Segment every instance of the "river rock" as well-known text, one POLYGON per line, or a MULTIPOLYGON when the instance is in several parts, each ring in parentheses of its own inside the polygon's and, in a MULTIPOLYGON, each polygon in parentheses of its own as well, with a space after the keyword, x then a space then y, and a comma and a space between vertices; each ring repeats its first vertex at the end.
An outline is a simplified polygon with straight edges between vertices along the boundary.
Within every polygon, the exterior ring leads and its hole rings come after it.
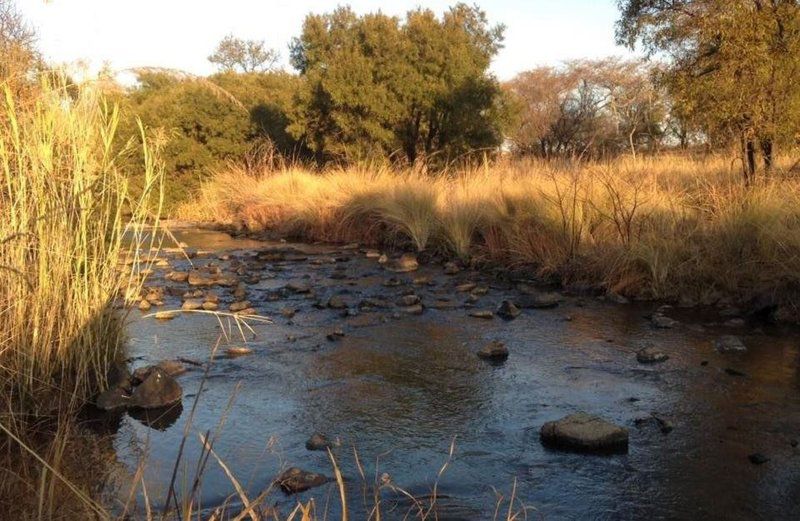
POLYGON ((411 254, 403 254, 400 258, 388 260, 384 265, 386 270, 397 273, 404 273, 416 271, 419 267, 418 261, 415 255, 411 254))
POLYGON ((405 295, 401 297, 398 301, 398 305, 405 307, 413 306, 420 303, 420 297, 415 294, 411 294, 409 295, 405 295))
POLYGON ((188 283, 193 286, 213 286, 216 282, 216 277, 212 275, 202 273, 198 271, 194 270, 190 272, 189 271, 187 279, 188 283))
POLYGON ((506 320, 512 320, 516 318, 521 314, 521 310, 512 302, 508 300, 501 301, 501 303, 496 312, 497 315, 506 320))
POLYGON ((335 295, 330 297, 327 303, 327 307, 331 309, 335 309, 339 310, 349 308, 349 304, 345 298, 340 295, 335 295))
POLYGON ((680 324, 678 321, 660 313, 654 313, 651 318, 651 322, 652 326, 658 329, 670 329, 676 327, 680 324))
POLYGON ((180 271, 170 271, 165 277, 167 280, 180 283, 184 283, 188 280, 189 274, 188 272, 180 271))
POLYGON ((296 467, 291 467, 285 471, 276 478, 275 483, 287 494, 294 494, 302 492, 314 487, 320 486, 330 481, 330 478, 323 475, 303 470, 296 467))
POLYGON ((559 448, 585 452, 627 452, 628 444, 628 431, 597 416, 588 414, 584 412, 580 412, 566 416, 559 420, 545 423, 541 428, 540 435, 543 444, 559 448))
POLYGON ((309 284, 297 281, 291 281, 285 286, 286 290, 292 293, 302 294, 309 293, 311 289, 309 284))
POLYGON ((402 308, 401 311, 406 314, 411 315, 422 315, 424 311, 424 307, 419 303, 414 305, 402 308))
POLYGON ((231 303, 229 307, 230 311, 235 313, 238 312, 243 311, 251 307, 251 302, 246 300, 238 302, 231 303))
POLYGON ((664 353, 653 347, 642 348, 639 352, 638 350, 636 357, 638 362, 644 364, 650 364, 663 362, 670 358, 664 353))
POLYGON ((470 292, 476 289, 477 285, 474 283, 468 282, 470 283, 467 283, 461 284, 455 287, 456 292, 470 292))
POLYGON ((447 262, 444 266, 444 273, 447 275, 454 275, 460 272, 461 268, 454 262, 447 262))
POLYGON ((158 320, 171 320, 175 318, 179 315, 179 312, 175 311, 163 311, 155 313, 154 318, 158 320))
POLYGON ((165 371, 159 367, 154 367, 143 381, 139 385, 135 387, 131 395, 130 404, 131 407, 146 409, 156 408, 168 406, 180 401, 182 397, 182 390, 180 384, 171 376, 165 371))
POLYGON ((715 349, 722 354, 731 353, 737 353, 746 352, 747 348, 739 337, 732 335, 723 335, 714 341, 715 349))
POLYGON ((509 355, 509 351, 503 342, 495 340, 481 348, 477 353, 478 357, 486 360, 501 361, 506 360, 509 355))
POLYGON ((477 310, 472 312, 471 313, 470 311, 469 316, 476 318, 485 319, 491 319, 494 317, 494 313, 492 311, 486 310, 477 310))
POLYGON ((204 301, 197 299, 188 299, 182 304, 181 309, 184 310, 197 310, 202 308, 204 301))
POLYGON ((218 310, 219 306, 218 302, 212 301, 204 301, 202 305, 202 309, 208 311, 214 311, 218 310))
POLYGON ((139 302, 138 307, 138 309, 142 311, 147 311, 151 309, 151 303, 144 299, 143 299, 139 302))
POLYGON ((285 307, 280 310, 281 315, 285 318, 290 319, 294 317, 296 313, 296 309, 287 307, 285 307))
POLYGON ((326 436, 320 433, 315 433, 306 441, 305 445, 306 449, 312 451, 320 451, 329 449, 334 448, 337 444, 328 439, 326 436))
POLYGON ((392 277, 383 282, 382 285, 385 287, 396 287, 401 285, 402 283, 398 278, 392 277))
POLYGON ((230 347, 226 349, 226 354, 230 357, 234 357, 243 356, 247 355, 252 354, 253 350, 250 348, 242 346, 233 346, 235 347, 230 347))

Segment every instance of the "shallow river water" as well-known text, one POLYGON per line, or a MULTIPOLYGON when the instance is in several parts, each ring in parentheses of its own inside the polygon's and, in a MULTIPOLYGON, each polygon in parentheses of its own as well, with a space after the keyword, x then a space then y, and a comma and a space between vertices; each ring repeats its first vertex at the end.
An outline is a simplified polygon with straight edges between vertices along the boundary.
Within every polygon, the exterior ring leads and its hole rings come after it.
MULTIPOLYGON (((428 504, 436 482, 436 520, 493 520, 499 495, 505 497, 498 519, 505 519, 513 487, 517 511, 525 505, 529 519, 800 519, 800 401, 800 334, 757 324, 727 328, 716 312, 678 309, 669 312, 682 323, 673 329, 655 329, 646 318, 658 305, 617 305, 591 297, 566 297, 556 310, 526 310, 513 321, 474 319, 455 286, 471 280, 490 289, 473 307, 488 310, 517 294, 513 284, 500 283, 469 270, 446 276, 440 265, 422 266, 418 272, 395 275, 359 250, 294 245, 306 253, 248 268, 262 279, 247 286, 247 298, 272 324, 252 323, 245 336, 253 355, 213 360, 199 398, 178 479, 179 494, 189 486, 200 451, 197 432, 213 431, 225 419, 214 448, 252 498, 269 486, 281 469, 291 465, 332 476, 328 453, 307 451, 304 442, 316 431, 343 442, 334 452, 347 483, 351 519, 367 519, 375 499, 365 487, 353 453, 357 453, 369 484, 387 472, 395 485, 428 504), (597 456, 557 451, 540 445, 540 425, 576 411, 595 413, 630 430, 628 454, 597 456), (399 308, 379 309, 344 318, 341 311, 314 306, 340 293, 356 308, 359 300, 375 296, 394 302, 411 287, 427 306, 421 316, 396 315, 399 308), (495 338, 506 343, 511 355, 502 365, 477 359, 476 350, 495 338), (714 350, 713 340, 723 334, 737 334, 749 348, 744 355, 721 355, 714 350), (636 350, 654 345, 671 357, 662 364, 644 365, 636 361, 636 350), (291 280, 308 283, 315 296, 278 292, 291 280), (665 435, 653 421, 637 422, 655 412, 675 427, 665 435), (770 461, 756 466, 747 457, 761 452, 770 461), (333 342, 325 337, 339 326, 346 335, 333 342), (412 279, 431 276, 432 285, 413 286, 412 279), (286 306, 298 310, 291 320, 279 313, 286 306), (391 276, 403 281, 397 288, 382 285, 391 276), (455 303, 453 309, 443 309, 444 297, 455 303)), ((189 412, 203 380, 203 368, 192 368, 177 378, 184 390, 183 410, 154 422, 125 416, 115 429, 114 446, 119 460, 133 470, 144 455, 149 500, 156 508, 162 506, 189 412)), ((224 329, 231 336, 219 348, 244 343, 232 321, 202 314, 184 314, 171 321, 157 321, 134 309, 129 317, 129 354, 135 367, 178 357, 205 363, 224 329)), ((192 247, 214 252, 191 261, 198 267, 216 261, 224 270, 234 262, 252 262, 254 251, 288 246, 235 240, 219 232, 176 229, 177 238, 192 247), (233 258, 220 261, 223 250, 233 258)), ((338 520, 341 505, 334 483, 291 497, 276 491, 268 499, 286 516, 297 501, 315 498, 317 512, 338 520)), ((209 511, 234 493, 233 485, 212 459, 202 481, 202 506, 209 511)), ((410 500, 386 486, 382 496, 382 519, 415 519, 419 512, 410 500)), ((233 299, 229 288, 215 288, 225 310, 233 299)), ((157 270, 149 284, 187 287, 163 280, 164 270, 157 270)), ((181 297, 166 297, 164 309, 179 309, 181 297)), ((172 257, 173 269, 187 269, 188 261, 172 257)))

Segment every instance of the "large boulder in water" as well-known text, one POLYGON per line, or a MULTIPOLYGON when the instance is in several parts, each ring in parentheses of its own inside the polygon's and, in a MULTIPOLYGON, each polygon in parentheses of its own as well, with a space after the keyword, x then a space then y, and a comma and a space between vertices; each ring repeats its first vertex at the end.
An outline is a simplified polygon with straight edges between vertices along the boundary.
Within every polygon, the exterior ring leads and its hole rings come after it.
POLYGON ((148 409, 164 407, 174 404, 182 399, 182 389, 179 383, 163 369, 159 367, 153 367, 149 372, 141 383, 134 388, 129 405, 136 408, 148 409))
POLYGON ((612 452, 627 452, 628 444, 628 431, 597 416, 579 412, 565 417, 559 420, 545 423, 541 428, 540 435, 543 444, 558 448, 583 452, 607 453, 612 452))

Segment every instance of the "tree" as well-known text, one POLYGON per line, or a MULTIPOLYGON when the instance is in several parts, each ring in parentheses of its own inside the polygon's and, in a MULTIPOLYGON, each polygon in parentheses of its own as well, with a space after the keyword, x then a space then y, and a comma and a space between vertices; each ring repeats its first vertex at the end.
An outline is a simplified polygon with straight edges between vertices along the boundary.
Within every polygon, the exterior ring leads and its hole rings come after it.
POLYGON ((35 31, 28 25, 11 0, 0 0, 0 82, 10 86, 18 97, 22 90, 29 88, 31 84, 28 74, 39 66, 40 59, 36 44, 37 37, 35 31))
POLYGON ((267 48, 264 41, 248 40, 240 39, 228 34, 221 40, 213 54, 208 57, 209 61, 218 66, 221 72, 233 72, 238 70, 245 73, 272 71, 280 57, 276 50, 267 48))
POLYGON ((319 157, 351 160, 402 155, 409 162, 439 156, 446 160, 476 149, 496 146, 500 143, 504 109, 499 83, 487 72, 491 59, 501 47, 503 26, 490 27, 484 13, 477 8, 458 3, 439 18, 430 10, 419 9, 409 12, 403 21, 377 12, 358 17, 350 8, 341 7, 328 14, 307 16, 302 33, 291 45, 291 61, 303 80, 291 129, 297 138, 303 137, 319 157))
POLYGON ((670 62, 662 78, 674 101, 689 119, 700 123, 713 140, 724 134, 740 142, 744 177, 747 184, 753 181, 756 171, 756 152, 761 149, 766 173, 772 168, 775 147, 794 139, 800 127, 800 86, 796 79, 800 70, 800 2, 795 0, 618 0, 622 16, 617 25, 618 42, 634 47, 639 42, 651 56, 659 52, 670 62))
POLYGON ((597 156, 618 154, 626 150, 635 156, 641 147, 657 148, 662 138, 666 107, 664 96, 651 81, 652 69, 637 61, 625 61, 617 59, 571 61, 559 68, 542 67, 522 73, 504 86, 519 106, 518 124, 509 135, 515 151, 522 154, 536 154, 544 157, 557 156, 597 156))

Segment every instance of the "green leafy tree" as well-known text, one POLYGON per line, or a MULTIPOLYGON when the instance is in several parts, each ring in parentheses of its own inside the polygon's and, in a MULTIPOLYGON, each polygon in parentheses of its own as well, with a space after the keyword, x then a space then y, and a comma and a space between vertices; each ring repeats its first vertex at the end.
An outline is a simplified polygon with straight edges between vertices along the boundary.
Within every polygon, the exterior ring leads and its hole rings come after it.
POLYGON ((501 140, 501 129, 507 114, 498 82, 487 72, 491 59, 501 47, 503 26, 490 27, 484 12, 459 3, 439 18, 430 10, 420 9, 409 12, 404 20, 379 13, 358 16, 350 8, 341 7, 328 14, 307 16, 302 33, 291 45, 291 61, 303 80, 290 130, 296 137, 303 136, 311 149, 321 157, 355 160, 390 156, 400 153, 410 162, 438 155, 448 159, 478 149, 497 146, 501 140))
POLYGON ((800 126, 800 84, 797 79, 800 68, 800 1, 790 0, 620 0, 621 17, 617 26, 618 41, 632 47, 639 43, 652 55, 658 54, 670 62, 663 79, 680 111, 688 120, 700 123, 711 139, 719 140, 722 135, 738 140, 741 146, 745 183, 752 183, 756 170, 756 152, 761 149, 766 172, 772 168, 775 146, 796 139, 800 126))

